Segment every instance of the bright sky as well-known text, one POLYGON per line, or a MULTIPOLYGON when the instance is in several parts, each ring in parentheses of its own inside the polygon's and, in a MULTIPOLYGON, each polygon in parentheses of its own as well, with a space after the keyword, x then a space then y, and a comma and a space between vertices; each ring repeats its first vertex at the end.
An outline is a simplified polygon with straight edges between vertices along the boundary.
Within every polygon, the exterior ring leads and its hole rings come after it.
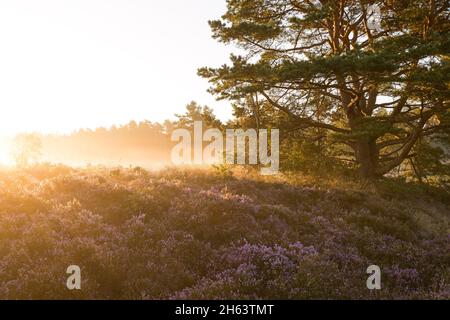
POLYGON ((197 68, 204 66, 219 66, 227 61, 232 48, 227 48, 212 38, 207 21, 221 16, 225 11, 225 0, 0 0, 0 134, 13 134, 20 131, 67 132, 83 127, 109 126, 113 124, 122 124, 132 120, 162 121, 184 111, 184 106, 192 100, 212 106, 221 119, 226 119, 232 114, 228 102, 218 102, 206 92, 209 83, 197 76, 197 68))

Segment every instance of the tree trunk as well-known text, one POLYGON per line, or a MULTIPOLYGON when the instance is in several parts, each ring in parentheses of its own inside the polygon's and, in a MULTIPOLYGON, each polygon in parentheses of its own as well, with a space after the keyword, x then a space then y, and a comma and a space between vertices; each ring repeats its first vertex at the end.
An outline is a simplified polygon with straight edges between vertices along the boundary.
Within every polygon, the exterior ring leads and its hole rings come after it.
POLYGON ((372 179, 376 178, 377 174, 377 170, 379 157, 379 152, 375 141, 365 139, 361 139, 355 143, 355 148, 354 148, 356 156, 356 160, 359 166, 359 171, 361 176, 365 179, 372 179))

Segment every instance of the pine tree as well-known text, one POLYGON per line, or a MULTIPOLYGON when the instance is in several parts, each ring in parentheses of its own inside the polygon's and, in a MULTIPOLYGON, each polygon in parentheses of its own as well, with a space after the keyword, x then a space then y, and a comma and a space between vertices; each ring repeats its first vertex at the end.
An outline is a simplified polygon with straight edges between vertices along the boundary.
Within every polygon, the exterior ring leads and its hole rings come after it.
POLYGON ((230 99, 243 106, 251 95, 260 102, 286 114, 299 130, 319 129, 326 139, 349 149, 363 177, 371 178, 385 175, 416 155, 418 141, 445 129, 449 112, 450 43, 449 30, 449 8, 447 0, 397 0, 375 1, 353 0, 227 0, 227 11, 220 20, 210 21, 213 37, 224 43, 234 43, 246 53, 239 56, 231 55, 231 64, 216 68, 201 68, 198 74, 213 83, 210 91, 222 99, 230 99))

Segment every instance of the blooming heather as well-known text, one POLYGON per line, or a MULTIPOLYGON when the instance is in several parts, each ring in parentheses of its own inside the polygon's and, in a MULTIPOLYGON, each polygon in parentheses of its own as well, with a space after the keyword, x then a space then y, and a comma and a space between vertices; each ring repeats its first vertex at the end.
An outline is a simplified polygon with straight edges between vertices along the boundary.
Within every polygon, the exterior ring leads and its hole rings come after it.
POLYGON ((367 186, 353 187, 334 185, 294 178, 255 177, 248 175, 230 177, 211 171, 179 170, 169 169, 154 173, 139 169, 117 169, 95 168, 79 170, 60 167, 42 167, 20 172, 0 172, 0 299, 323 299, 450 299, 449 222, 450 207, 447 202, 433 194, 418 190, 408 197, 398 191, 378 187, 367 193, 367 186), (82 290, 69 291, 66 287, 66 267, 77 264, 82 269, 82 290), (371 291, 366 288, 367 267, 374 264, 380 266, 382 273, 382 291, 371 291))

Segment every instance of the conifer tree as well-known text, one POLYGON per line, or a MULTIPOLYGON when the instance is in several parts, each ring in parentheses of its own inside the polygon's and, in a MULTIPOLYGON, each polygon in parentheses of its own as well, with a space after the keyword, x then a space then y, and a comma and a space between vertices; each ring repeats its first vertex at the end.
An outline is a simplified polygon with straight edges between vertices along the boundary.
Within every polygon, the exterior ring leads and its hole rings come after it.
POLYGON ((210 21, 213 37, 224 43, 234 43, 244 52, 240 55, 231 55, 231 64, 216 68, 201 68, 198 74, 213 83, 210 91, 222 99, 228 99, 242 105, 251 97, 256 98, 259 102, 285 114, 298 130, 320 129, 321 134, 326 133, 326 139, 349 150, 363 177, 368 178, 383 176, 417 155, 417 151, 427 149, 414 147, 423 137, 435 135, 449 126, 449 85, 450 69, 449 0, 388 0, 380 1, 344 0, 227 0, 227 11, 220 20, 210 21))

